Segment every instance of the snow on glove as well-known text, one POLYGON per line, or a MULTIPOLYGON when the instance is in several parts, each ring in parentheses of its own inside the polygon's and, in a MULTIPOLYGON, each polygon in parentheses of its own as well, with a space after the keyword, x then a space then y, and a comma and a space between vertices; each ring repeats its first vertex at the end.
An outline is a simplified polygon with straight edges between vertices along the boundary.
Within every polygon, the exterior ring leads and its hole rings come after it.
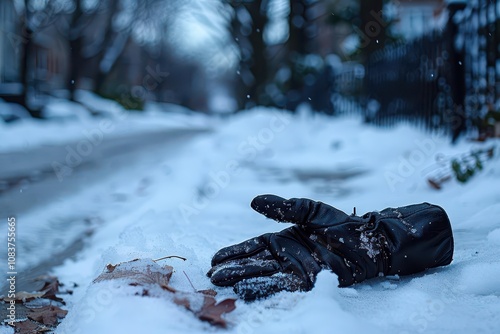
POLYGON ((317 274, 323 269, 329 269, 336 273, 341 287, 350 285, 381 275, 408 275, 430 268, 447 265, 452 261, 453 251, 453 237, 449 219, 441 207, 427 203, 385 209, 379 212, 370 212, 360 217, 347 214, 329 205, 311 200, 293 198, 288 200, 274 195, 262 195, 255 198, 251 204, 253 209, 269 218, 282 222, 288 222, 296 224, 277 233, 268 233, 220 250, 212 258, 212 267, 208 274, 213 284, 220 286, 234 286, 234 290, 242 299, 249 300, 265 297, 280 291, 307 291, 313 288, 317 274))

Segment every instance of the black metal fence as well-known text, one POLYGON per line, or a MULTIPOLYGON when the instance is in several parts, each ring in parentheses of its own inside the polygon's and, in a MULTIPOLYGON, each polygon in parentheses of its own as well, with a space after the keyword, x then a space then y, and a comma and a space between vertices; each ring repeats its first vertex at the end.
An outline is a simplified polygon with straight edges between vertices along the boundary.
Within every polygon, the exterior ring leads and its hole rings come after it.
POLYGON ((487 131, 488 122, 493 115, 498 122, 498 113, 500 106, 500 0, 471 0, 467 6, 454 18, 459 28, 456 40, 457 47, 462 48, 465 52, 464 70, 466 91, 464 101, 466 117, 471 121, 473 126, 487 131))
POLYGON ((366 65, 365 88, 366 103, 365 114, 367 121, 382 125, 391 125, 402 120, 410 121, 430 129, 445 129, 455 138, 466 131, 485 131, 489 115, 500 110, 500 33, 500 0, 471 0, 467 4, 461 3, 450 4, 448 10, 448 22, 443 30, 433 31, 414 41, 390 45, 372 54, 366 65))

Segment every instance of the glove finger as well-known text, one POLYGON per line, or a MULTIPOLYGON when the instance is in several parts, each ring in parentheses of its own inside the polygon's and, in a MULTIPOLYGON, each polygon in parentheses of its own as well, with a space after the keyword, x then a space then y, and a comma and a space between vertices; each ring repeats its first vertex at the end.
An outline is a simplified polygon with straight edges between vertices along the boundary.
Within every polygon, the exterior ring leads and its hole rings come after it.
POLYGON ((238 244, 229 246, 221 249, 213 256, 211 263, 212 267, 223 262, 251 256, 263 251, 267 246, 264 240, 266 235, 262 235, 245 241, 238 244))
POLYGON ((264 298, 281 291, 291 291, 304 290, 304 284, 298 276, 292 274, 278 273, 271 276, 251 278, 242 280, 234 285, 234 290, 239 296, 241 298, 247 301, 264 298))
POLYGON ((349 216, 345 213, 333 207, 323 203, 303 198, 292 198, 288 200, 275 195, 261 195, 254 198, 250 206, 256 211, 271 219, 281 222, 288 222, 304 226, 321 227, 327 224, 331 225, 334 223, 345 221, 349 216))
POLYGON ((250 264, 250 265, 255 263, 259 260, 263 261, 268 260, 275 260, 270 251, 266 248, 255 254, 250 257, 247 254, 246 257, 227 259, 216 264, 213 264, 211 269, 207 273, 207 277, 211 277, 214 272, 224 266, 228 266, 231 262, 232 264, 236 263, 241 266, 245 265, 250 264))
POLYGON ((269 276, 277 273, 280 269, 279 263, 275 260, 244 259, 242 260, 236 260, 220 264, 212 268, 210 271, 211 282, 215 285, 220 286, 230 286, 244 279, 245 279, 263 276, 269 276))

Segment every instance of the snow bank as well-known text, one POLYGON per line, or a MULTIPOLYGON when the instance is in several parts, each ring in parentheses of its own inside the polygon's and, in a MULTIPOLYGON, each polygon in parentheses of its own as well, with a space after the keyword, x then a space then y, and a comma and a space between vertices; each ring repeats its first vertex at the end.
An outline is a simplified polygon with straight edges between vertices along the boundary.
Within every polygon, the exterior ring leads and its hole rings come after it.
POLYGON ((493 244, 500 245, 500 228, 497 228, 489 233, 487 239, 488 237, 488 241, 493 244))
POLYGON ((62 121, 63 120, 78 120, 83 121, 90 120, 92 114, 81 104, 62 99, 51 98, 49 103, 42 109, 42 114, 43 118, 62 121))
POLYGON ((460 284, 460 288, 462 288, 464 292, 480 295, 486 295, 484 296, 493 295, 500 296, 500 285, 499 281, 500 273, 500 262, 486 262, 467 266, 462 272, 460 284))
POLYGON ((78 91, 77 98, 81 103, 76 103, 61 99, 51 98, 43 111, 48 120, 43 120, 28 118, 2 126, 0 134, 0 152, 8 152, 33 149, 43 149, 44 146, 65 144, 87 139, 94 131, 100 131, 107 138, 129 136, 159 130, 166 130, 174 128, 207 128, 211 126, 211 120, 202 114, 183 113, 178 111, 182 107, 171 105, 166 107, 160 112, 142 112, 126 111, 116 102, 102 98, 90 92, 78 91), (100 111, 101 117, 90 117, 90 111, 100 111))

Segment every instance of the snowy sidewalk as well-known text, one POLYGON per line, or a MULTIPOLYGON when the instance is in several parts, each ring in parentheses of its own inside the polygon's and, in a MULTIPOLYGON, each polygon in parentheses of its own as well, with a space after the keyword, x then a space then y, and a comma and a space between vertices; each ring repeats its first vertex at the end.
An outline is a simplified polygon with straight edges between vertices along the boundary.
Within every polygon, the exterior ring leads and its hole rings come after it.
MULTIPOLYGON (((53 272, 63 282, 76 282, 79 286, 71 297, 66 296, 68 315, 57 329, 56 333, 199 333, 210 332, 233 333, 323 333, 339 332, 402 333, 492 333, 500 327, 500 224, 497 218, 500 214, 499 158, 489 161, 483 171, 466 184, 450 182, 439 192, 426 184, 425 176, 438 154, 449 156, 470 150, 472 144, 465 142, 453 147, 449 145, 449 139, 424 133, 407 126, 385 129, 363 125, 360 120, 301 115, 295 116, 264 109, 240 114, 219 125, 215 132, 196 137, 171 159, 151 166, 147 173, 151 186, 146 201, 131 196, 135 188, 127 184, 127 174, 117 179, 128 200, 126 206, 110 207, 101 215, 102 223, 89 240, 89 245, 74 259, 68 260, 53 272), (136 296, 134 288, 118 287, 111 282, 91 283, 109 263, 114 264, 138 258, 159 258, 169 255, 184 256, 188 261, 172 259, 163 262, 175 267, 171 285, 180 290, 192 291, 187 275, 196 289, 214 288, 205 274, 210 267, 211 256, 220 248, 266 232, 278 231, 288 226, 268 220, 251 210, 249 203, 254 196, 263 193, 274 193, 283 197, 307 197, 328 203, 348 213, 356 206, 358 213, 426 201, 443 206, 449 215, 455 232, 455 261, 449 266, 398 279, 377 278, 348 288, 337 288, 336 276, 327 272, 320 274, 315 288, 309 293, 283 293, 252 303, 237 302, 235 311, 225 316, 231 326, 226 330, 218 330, 199 320, 183 308, 166 299, 136 296)), ((235 296, 230 288, 215 288, 220 299, 235 296)))

